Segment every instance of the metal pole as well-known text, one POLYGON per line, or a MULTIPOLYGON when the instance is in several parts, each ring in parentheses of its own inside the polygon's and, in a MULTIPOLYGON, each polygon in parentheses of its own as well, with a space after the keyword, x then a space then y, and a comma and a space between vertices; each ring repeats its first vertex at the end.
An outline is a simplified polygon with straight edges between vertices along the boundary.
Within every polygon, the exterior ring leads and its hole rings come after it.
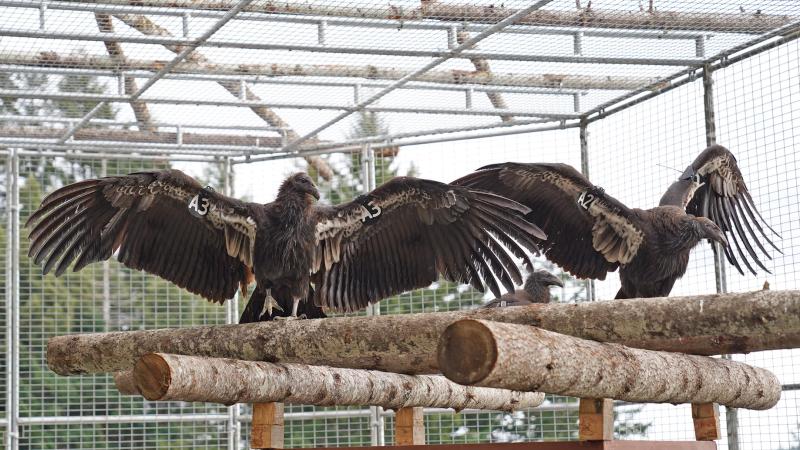
MULTIPOLYGON (((369 142, 362 146, 361 159, 361 176, 363 189, 363 193, 367 193, 375 189, 376 185, 375 160, 375 154, 369 142)), ((378 406, 370 406, 370 422, 371 446, 382 446, 385 444, 384 439, 384 428, 385 424, 383 416, 383 408, 378 406)), ((380 315, 380 303, 375 303, 370 305, 366 309, 366 316, 376 316, 380 315)))
MULTIPOLYGON (((710 63, 703 67, 704 110, 706 141, 706 145, 709 146, 716 143, 716 130, 713 85, 713 69, 710 63)), ((713 241, 714 253, 715 281, 717 293, 723 293, 727 292, 726 267, 722 247, 717 243, 713 241)), ((725 407, 726 413, 726 422, 728 446, 728 450, 739 450, 738 433, 738 412, 736 408, 725 407)), ((722 358, 731 359, 731 355, 723 355, 722 358)))
MULTIPOLYGON (((209 39, 214 34, 228 22, 232 19, 253 0, 240 0, 235 6, 228 11, 213 25, 199 37, 190 43, 168 63, 150 78, 134 93, 129 98, 131 102, 135 101, 142 95, 160 79, 169 72, 197 48, 209 39)), ((107 101, 101 101, 81 119, 78 123, 73 126, 59 138, 59 142, 62 143, 68 140, 106 105, 107 101)))
MULTIPOLYGON (((104 330, 108 331, 112 328, 111 323, 111 300, 110 277, 110 262, 106 259, 102 264, 102 312, 104 324, 104 330)), ((107 159, 103 158, 101 161, 100 177, 107 177, 107 159)))
MULTIPOLYGON (((234 404, 228 408, 227 426, 228 430, 228 450, 238 450, 241 436, 240 408, 239 404, 234 404)), ((233 168, 230 157, 225 157, 224 162, 224 173, 223 178, 224 182, 223 191, 224 195, 233 196, 233 168)), ((239 293, 237 291, 232 299, 227 302, 226 309, 226 323, 231 324, 237 323, 239 314, 238 307, 239 293)))
POLYGON ((377 101, 403 85, 452 58, 457 57, 479 42, 512 24, 532 12, 553 0, 540 0, 534 4, 520 10, 481 32, 481 33, 469 39, 454 49, 448 51, 422 67, 410 73, 363 101, 357 104, 316 128, 310 132, 296 139, 285 146, 284 150, 289 151, 293 149, 303 142, 317 135, 322 131, 337 123, 343 119, 377 101))
POLYGON ((16 149, 12 149, 7 161, 7 195, 8 209, 6 309, 7 333, 6 337, 7 353, 7 403, 6 412, 7 416, 6 449, 11 450, 17 450, 19 446, 19 319, 19 261, 19 211, 20 207, 19 198, 19 158, 16 149))
MULTIPOLYGON (((581 172, 585 177, 589 178, 588 132, 588 122, 586 116, 582 116, 579 123, 580 156, 581 162, 581 172)), ((594 280, 590 279, 586 279, 587 301, 592 301, 596 300, 594 280)))

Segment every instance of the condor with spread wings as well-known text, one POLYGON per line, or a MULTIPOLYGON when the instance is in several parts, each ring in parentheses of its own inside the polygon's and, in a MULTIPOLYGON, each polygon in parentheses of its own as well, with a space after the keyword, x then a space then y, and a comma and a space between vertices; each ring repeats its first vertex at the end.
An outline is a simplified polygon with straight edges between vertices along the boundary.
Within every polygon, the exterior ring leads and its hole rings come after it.
POLYGON ((397 178, 350 202, 335 206, 318 205, 319 193, 309 176, 300 172, 283 181, 275 201, 267 204, 246 203, 214 192, 178 170, 167 170, 88 180, 68 185, 48 195, 29 219, 31 245, 29 255, 48 272, 54 269, 59 276, 73 263, 73 271, 110 257, 116 252, 123 265, 153 273, 211 301, 222 303, 254 280, 257 284, 240 321, 249 322, 260 320, 266 299, 270 296, 295 317, 301 300, 312 298, 315 305, 341 311, 355 311, 388 296, 431 284, 440 274, 451 281, 467 283, 482 291, 486 285, 498 297, 501 285, 511 293, 522 278, 515 262, 502 245, 529 264, 524 250, 537 252, 536 240, 546 237, 540 229, 522 218, 530 209, 498 195, 423 179, 397 178))
POLYGON ((668 296, 676 280, 687 270, 690 251, 704 238, 721 243, 728 261, 744 274, 739 259, 753 274, 757 273, 747 258, 766 271, 753 244, 766 257, 771 258, 761 240, 779 251, 769 238, 766 227, 774 234, 757 211, 733 155, 722 146, 714 145, 703 151, 676 182, 669 187, 658 207, 645 210, 627 207, 591 183, 571 166, 560 164, 530 164, 510 163, 490 165, 453 183, 496 193, 515 200, 531 208, 528 218, 542 228, 549 237, 542 247, 547 257, 578 277, 604 279, 607 273, 620 268, 621 287, 616 298, 668 296), (736 254, 728 244, 728 240, 733 242, 736 254))

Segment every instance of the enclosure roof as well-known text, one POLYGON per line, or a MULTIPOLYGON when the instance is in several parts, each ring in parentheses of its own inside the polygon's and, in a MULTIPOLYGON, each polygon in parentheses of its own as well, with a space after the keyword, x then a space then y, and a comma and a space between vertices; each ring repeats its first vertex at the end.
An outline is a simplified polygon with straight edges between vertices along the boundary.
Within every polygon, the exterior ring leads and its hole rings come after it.
POLYGON ((0 0, 0 146, 45 154, 102 155, 133 153, 159 158, 166 153, 196 160, 220 154, 241 162, 359 148, 364 144, 389 146, 501 134, 576 127, 701 76, 705 65, 722 66, 768 47, 796 38, 800 32, 800 2, 781 1, 599 0, 480 1, 436 0, 407 1, 121 0, 78 1, 0 0), (351 115, 361 110, 378 112, 392 124, 392 133, 365 138, 346 138, 351 115))

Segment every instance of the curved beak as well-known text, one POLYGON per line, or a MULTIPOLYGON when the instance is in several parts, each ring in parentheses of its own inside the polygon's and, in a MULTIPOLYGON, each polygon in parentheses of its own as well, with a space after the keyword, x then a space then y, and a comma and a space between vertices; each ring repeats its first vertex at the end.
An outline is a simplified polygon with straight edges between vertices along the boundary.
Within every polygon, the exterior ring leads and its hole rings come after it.
POLYGON ((558 277, 548 272, 547 273, 543 275, 540 279, 545 285, 553 285, 561 287, 564 287, 563 281, 558 277))
POLYGON ((722 246, 727 247, 728 245, 728 241, 723 232, 715 232, 708 238, 721 244, 722 246))

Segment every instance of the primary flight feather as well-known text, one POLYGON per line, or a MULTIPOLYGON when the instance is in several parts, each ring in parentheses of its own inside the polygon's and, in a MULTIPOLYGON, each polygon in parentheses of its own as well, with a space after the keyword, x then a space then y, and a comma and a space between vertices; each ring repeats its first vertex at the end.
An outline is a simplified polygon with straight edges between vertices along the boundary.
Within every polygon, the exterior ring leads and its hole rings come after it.
POLYGON ((523 218, 531 210, 523 205, 493 193, 411 177, 399 177, 350 202, 333 206, 317 204, 320 194, 307 173, 293 174, 282 183, 275 201, 264 204, 239 201, 208 189, 178 170, 162 170, 88 180, 68 185, 47 196, 29 219, 31 245, 29 255, 48 272, 52 270, 59 276, 72 264, 73 271, 109 258, 117 251, 119 261, 129 267, 153 273, 211 301, 223 303, 254 280, 257 285, 239 322, 258 321, 273 301, 296 316, 300 301, 308 299, 315 308, 324 307, 340 311, 355 311, 386 297, 431 284, 441 275, 452 282, 468 283, 483 292, 486 286, 498 297, 503 286, 510 293, 522 277, 509 251, 530 266, 526 252, 538 252, 537 244, 546 234, 523 218))
POLYGON ((619 268, 622 287, 617 294, 617 298, 668 296, 675 282, 686 272, 691 250, 705 238, 721 243, 729 262, 743 273, 739 259, 755 274, 749 258, 766 271, 751 241, 766 258, 771 258, 762 240, 778 250, 769 238, 767 229, 774 234, 757 211, 733 155, 721 145, 714 145, 702 152, 677 181, 671 185, 657 207, 649 209, 629 208, 606 193, 573 168, 564 164, 536 164, 506 163, 487 166, 452 183, 496 193, 515 200, 531 208, 528 217, 549 235, 542 249, 548 258, 577 277, 605 279, 606 274, 619 268), (727 241, 733 241, 739 257, 731 249, 727 241))

